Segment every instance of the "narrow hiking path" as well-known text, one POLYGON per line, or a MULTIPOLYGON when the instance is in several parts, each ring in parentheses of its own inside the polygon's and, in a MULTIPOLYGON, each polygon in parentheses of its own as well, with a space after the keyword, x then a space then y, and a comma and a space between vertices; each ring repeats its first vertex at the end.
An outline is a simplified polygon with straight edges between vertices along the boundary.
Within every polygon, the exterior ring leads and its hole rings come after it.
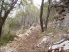
POLYGON ((1 47, 0 50, 2 52, 43 52, 43 50, 36 47, 38 41, 40 37, 39 36, 41 32, 41 30, 40 26, 35 26, 37 27, 32 27, 25 33, 20 35, 22 36, 18 38, 10 43, 7 44, 7 46, 1 47))
POLYGON ((40 32, 41 34, 41 31, 40 27, 34 27, 36 28, 32 29, 31 33, 30 31, 28 38, 27 36, 26 39, 24 39, 20 40, 21 43, 19 45, 17 49, 17 52, 38 52, 40 51, 36 49, 36 45, 39 38, 40 32))

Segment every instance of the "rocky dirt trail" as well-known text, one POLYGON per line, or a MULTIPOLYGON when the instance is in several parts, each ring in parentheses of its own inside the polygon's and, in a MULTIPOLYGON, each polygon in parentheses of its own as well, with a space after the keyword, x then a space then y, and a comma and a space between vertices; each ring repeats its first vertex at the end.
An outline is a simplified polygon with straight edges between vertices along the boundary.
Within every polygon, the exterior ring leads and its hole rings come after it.
POLYGON ((27 39, 23 39, 19 41, 21 42, 19 45, 17 49, 17 52, 37 52, 41 51, 36 49, 36 44, 39 38, 39 36, 41 31, 40 27, 34 27, 36 28, 32 29, 32 32, 28 33, 30 35, 25 38, 27 39))
POLYGON ((22 37, 16 38, 15 39, 15 40, 7 44, 7 46, 1 47, 0 50, 2 52, 41 52, 45 51, 41 49, 36 47, 39 37, 40 38, 39 34, 40 36, 41 31, 40 26, 35 26, 37 27, 31 27, 26 33, 22 34, 19 35, 22 37))

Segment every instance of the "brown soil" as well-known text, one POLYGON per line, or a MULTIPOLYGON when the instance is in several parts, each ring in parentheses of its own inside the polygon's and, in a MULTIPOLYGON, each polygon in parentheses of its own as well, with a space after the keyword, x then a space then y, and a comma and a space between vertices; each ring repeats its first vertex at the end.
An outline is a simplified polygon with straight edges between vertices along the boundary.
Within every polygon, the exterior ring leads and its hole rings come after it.
POLYGON ((27 39, 21 39, 17 49, 17 52, 42 52, 44 51, 36 47, 37 41, 38 43, 39 36, 41 32, 41 31, 40 27, 37 28, 33 29, 29 36, 27 37, 25 38, 27 39))

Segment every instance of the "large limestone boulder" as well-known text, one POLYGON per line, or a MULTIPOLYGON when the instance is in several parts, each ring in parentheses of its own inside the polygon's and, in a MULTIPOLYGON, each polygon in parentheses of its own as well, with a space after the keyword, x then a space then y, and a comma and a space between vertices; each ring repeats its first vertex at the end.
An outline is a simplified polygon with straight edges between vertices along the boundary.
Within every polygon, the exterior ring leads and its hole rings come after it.
POLYGON ((61 2, 59 2, 53 5, 56 10, 56 13, 58 13, 54 16, 56 21, 57 21, 58 24, 57 27, 58 30, 69 30, 69 0, 61 0, 61 2))
POLYGON ((50 47, 49 48, 48 52, 69 52, 69 40, 66 40, 66 41, 62 40, 58 43, 57 44, 50 47), (61 42, 61 43, 60 43, 61 42))
POLYGON ((59 21, 57 27, 58 30, 69 30, 69 12, 68 15, 67 13, 65 17, 64 15, 64 19, 59 21))

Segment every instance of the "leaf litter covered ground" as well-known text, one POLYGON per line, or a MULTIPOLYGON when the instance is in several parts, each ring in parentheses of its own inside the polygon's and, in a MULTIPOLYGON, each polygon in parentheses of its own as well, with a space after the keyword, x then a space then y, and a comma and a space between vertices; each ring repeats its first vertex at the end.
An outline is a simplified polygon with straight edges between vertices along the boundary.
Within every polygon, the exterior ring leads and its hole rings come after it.
POLYGON ((59 41, 60 39, 59 39, 59 36, 60 34, 64 34, 65 33, 65 34, 69 32, 63 30, 63 31, 59 31, 52 28, 54 27, 54 24, 51 23, 50 25, 48 25, 48 31, 45 32, 43 33, 41 33, 41 29, 40 26, 37 26, 35 27, 33 26, 31 28, 27 30, 28 31, 22 34, 17 35, 20 37, 14 38, 14 41, 10 41, 10 43, 7 44, 7 46, 0 47, 0 50, 1 52, 47 52, 49 46, 52 46, 53 45, 53 43, 57 42, 57 41, 59 41), (47 40, 44 40, 44 37, 49 38, 47 40), (41 48, 36 46, 39 45, 41 43, 40 47, 41 46, 41 48), (46 42, 42 42, 42 40, 46 42), (44 47, 42 48, 42 47, 44 47), (43 48, 45 48, 43 49, 43 48), (41 42, 42 42, 42 43, 41 42), (46 51, 45 50, 46 50, 46 51))

